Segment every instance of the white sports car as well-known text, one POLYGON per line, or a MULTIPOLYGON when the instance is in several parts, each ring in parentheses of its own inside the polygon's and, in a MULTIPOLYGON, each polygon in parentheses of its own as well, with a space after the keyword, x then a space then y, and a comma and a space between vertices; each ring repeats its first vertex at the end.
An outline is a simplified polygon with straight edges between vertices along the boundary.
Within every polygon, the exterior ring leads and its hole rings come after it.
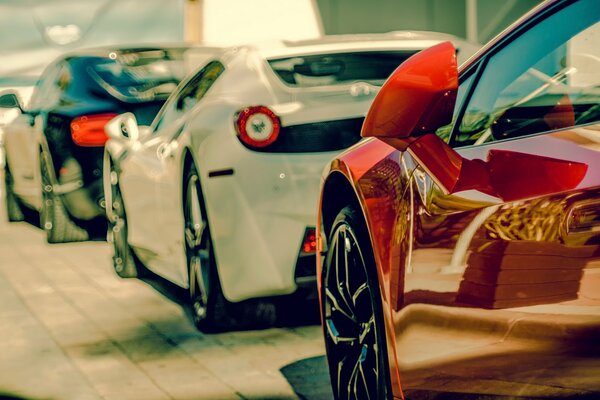
POLYGON ((315 288, 315 227, 320 177, 324 166, 336 153, 358 142, 363 118, 380 86, 401 62, 416 52, 445 40, 452 39, 463 59, 477 48, 448 35, 420 32, 395 32, 388 34, 335 36, 309 41, 218 49, 199 71, 181 83, 165 104, 150 127, 138 127, 133 114, 122 114, 105 126, 110 139, 106 146, 104 166, 104 188, 110 225, 108 237, 114 248, 114 268, 121 277, 138 276, 147 269, 189 291, 191 309, 197 328, 207 331, 227 329, 242 322, 239 315, 253 315, 237 308, 242 300, 294 293, 299 287, 315 288))

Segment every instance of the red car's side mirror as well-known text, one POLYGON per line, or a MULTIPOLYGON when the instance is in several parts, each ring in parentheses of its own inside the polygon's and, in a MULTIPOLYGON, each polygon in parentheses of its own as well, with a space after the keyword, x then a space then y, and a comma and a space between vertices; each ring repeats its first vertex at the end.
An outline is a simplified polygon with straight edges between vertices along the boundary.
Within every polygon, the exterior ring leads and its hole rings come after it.
POLYGON ((374 136, 387 141, 397 139, 406 140, 407 144, 411 142, 411 138, 434 132, 438 128, 451 122, 458 86, 458 77, 456 57, 456 50, 451 42, 444 42, 419 52, 411 57, 399 66, 384 84, 374 100, 364 122, 361 133, 363 137, 374 136))

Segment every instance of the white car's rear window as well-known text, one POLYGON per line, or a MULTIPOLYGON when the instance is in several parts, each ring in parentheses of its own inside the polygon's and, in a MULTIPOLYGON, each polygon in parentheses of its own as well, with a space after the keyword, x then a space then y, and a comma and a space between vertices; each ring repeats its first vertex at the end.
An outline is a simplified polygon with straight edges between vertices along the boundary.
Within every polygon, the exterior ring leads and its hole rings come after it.
POLYGON ((288 85, 298 87, 306 87, 325 86, 341 84, 347 84, 360 81, 376 85, 381 85, 399 65, 417 51, 366 51, 362 52, 351 52, 327 54, 316 54, 274 59, 269 60, 269 65, 278 76, 282 80, 288 85))

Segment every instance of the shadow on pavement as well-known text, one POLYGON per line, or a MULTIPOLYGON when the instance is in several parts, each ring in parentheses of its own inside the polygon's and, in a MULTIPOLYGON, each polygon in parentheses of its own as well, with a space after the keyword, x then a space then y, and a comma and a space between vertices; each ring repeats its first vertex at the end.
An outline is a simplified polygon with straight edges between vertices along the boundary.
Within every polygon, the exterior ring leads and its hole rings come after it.
MULTIPOLYGON (((310 298, 304 291, 291 295, 247 300, 236 304, 250 307, 237 307, 247 312, 252 311, 252 315, 242 315, 240 319, 253 322, 239 326, 235 330, 241 331, 245 330, 266 329, 276 327, 294 327, 320 324, 319 305, 317 298, 310 298)), ((189 320, 193 320, 188 306, 186 308, 188 294, 186 290, 148 271, 146 275, 142 280, 168 299, 182 306, 189 320)))
POLYGON ((0 392, 0 400, 51 400, 49 399, 36 399, 28 397, 23 397, 19 395, 6 393, 4 392, 0 392))
POLYGON ((33 226, 41 229, 42 228, 40 224, 40 217, 38 212, 30 208, 23 206, 22 205, 22 209, 24 217, 24 222, 25 222, 33 226))
POLYGON ((282 368, 280 370, 300 399, 307 400, 331 400, 333 397, 325 356, 318 356, 297 361, 282 368))

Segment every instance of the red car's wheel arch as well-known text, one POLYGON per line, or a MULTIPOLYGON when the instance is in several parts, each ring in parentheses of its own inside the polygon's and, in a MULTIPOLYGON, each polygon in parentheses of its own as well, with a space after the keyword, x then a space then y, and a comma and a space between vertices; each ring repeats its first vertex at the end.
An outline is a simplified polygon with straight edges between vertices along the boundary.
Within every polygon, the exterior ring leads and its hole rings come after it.
MULTIPOLYGON (((360 211, 367 227, 376 265, 376 270, 383 309, 388 355, 389 374, 394 397, 402 398, 398 365, 395 355, 395 331, 393 326, 392 311, 396 307, 398 292, 402 286, 400 282, 400 274, 392 273, 393 269, 388 255, 383 248, 387 242, 380 237, 382 232, 392 232, 395 228, 397 217, 379 218, 375 217, 380 210, 381 204, 369 194, 365 195, 364 190, 373 186, 388 186, 393 183, 389 181, 378 183, 369 178, 361 180, 360 171, 371 171, 364 168, 364 164, 358 165, 349 160, 338 159, 333 162, 330 172, 323 185, 320 209, 320 228, 325 238, 331 230, 333 222, 337 214, 346 206, 353 206, 360 211)), ((378 161, 383 160, 392 153, 398 154, 395 150, 381 142, 373 141, 374 146, 368 146, 375 152, 371 154, 373 160, 378 161)), ((319 289, 320 292, 321 263, 319 259, 318 263, 319 289)))

